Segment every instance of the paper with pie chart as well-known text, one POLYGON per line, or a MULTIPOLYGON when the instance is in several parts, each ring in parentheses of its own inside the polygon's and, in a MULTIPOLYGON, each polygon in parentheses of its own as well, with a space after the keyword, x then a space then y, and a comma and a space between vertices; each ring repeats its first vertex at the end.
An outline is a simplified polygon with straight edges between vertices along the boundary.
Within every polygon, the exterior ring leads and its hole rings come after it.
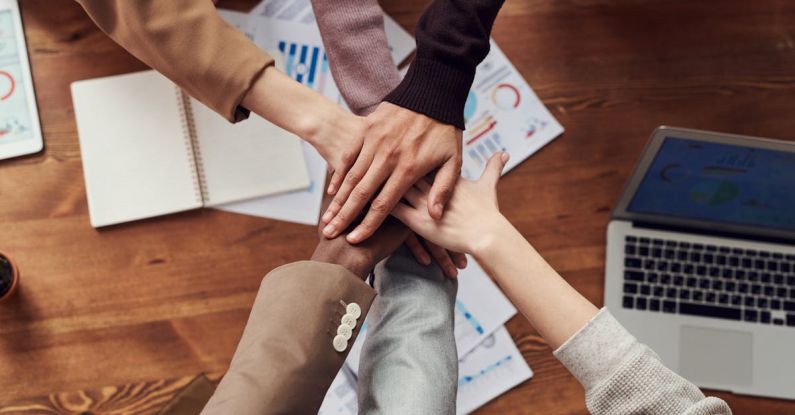
POLYGON ((12 16, 10 11, 0 11, 0 144, 24 140, 32 137, 31 120, 25 90, 22 84, 22 72, 14 31, 12 16))
POLYGON ((511 157, 503 173, 509 171, 562 133, 564 129, 546 108, 524 79, 492 39, 490 52, 477 68, 476 75, 466 103, 464 113, 466 128, 463 137, 463 161, 462 176, 471 179, 479 177, 489 157, 497 151, 507 151, 511 157))

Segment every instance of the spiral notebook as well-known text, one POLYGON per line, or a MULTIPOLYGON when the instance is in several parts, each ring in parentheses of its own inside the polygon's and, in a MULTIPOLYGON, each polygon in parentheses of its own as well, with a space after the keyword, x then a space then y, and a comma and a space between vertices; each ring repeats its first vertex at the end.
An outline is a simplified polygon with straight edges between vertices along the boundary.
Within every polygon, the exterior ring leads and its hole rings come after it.
POLYGON ((75 82, 71 87, 82 157, 91 226, 99 227, 203 207, 307 188, 309 179, 299 138, 253 114, 248 120, 233 125, 199 102, 183 93, 175 84, 154 70, 136 73, 75 82))

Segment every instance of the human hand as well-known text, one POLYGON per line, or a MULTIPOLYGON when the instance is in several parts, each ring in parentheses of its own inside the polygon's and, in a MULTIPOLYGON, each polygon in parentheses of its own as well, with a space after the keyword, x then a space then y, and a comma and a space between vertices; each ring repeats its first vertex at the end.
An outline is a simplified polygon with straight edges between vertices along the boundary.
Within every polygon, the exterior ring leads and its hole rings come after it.
POLYGON ((372 235, 407 191, 420 179, 438 168, 433 184, 429 189, 425 208, 429 216, 436 219, 441 218, 456 182, 460 175, 462 144, 462 132, 454 126, 440 123, 429 117, 384 101, 376 110, 365 119, 362 149, 352 167, 345 174, 341 168, 333 176, 327 192, 336 195, 321 219, 327 224, 322 233, 328 237, 335 237, 348 227, 374 195, 378 192, 362 222, 346 237, 350 243, 359 243, 372 235))
POLYGON ((241 101, 242 106, 251 110, 278 126, 296 135, 310 143, 327 162, 334 175, 344 177, 348 170, 352 166, 362 147, 365 119, 350 113, 325 97, 292 79, 274 67, 269 67, 264 71, 241 101))
MULTIPOLYGON (((384 223, 375 233, 372 237, 362 243, 355 245, 350 244, 345 237, 346 231, 334 238, 328 239, 321 232, 322 222, 318 230, 320 240, 311 259, 315 261, 338 264, 364 279, 366 279, 377 263, 395 251, 406 238, 410 232, 407 227, 394 218, 390 217, 384 223)), ((331 199, 330 195, 325 197, 323 204, 327 206, 331 199)))
POLYGON ((405 241, 406 245, 416 260, 421 264, 427 266, 431 264, 433 258, 448 278, 456 278, 458 273, 458 269, 464 269, 467 265, 467 259, 465 255, 460 253, 449 251, 437 245, 427 241, 422 238, 417 236, 414 232, 410 232, 405 241))
POLYGON ((425 207, 432 187, 426 181, 421 180, 403 196, 410 204, 402 203, 396 206, 392 214, 422 237, 451 251, 477 254, 480 247, 488 244, 490 240, 507 222, 499 211, 496 193, 496 186, 508 157, 508 153, 500 152, 491 157, 482 176, 476 181, 460 180, 455 188, 451 199, 441 220, 437 220, 430 216, 425 207))

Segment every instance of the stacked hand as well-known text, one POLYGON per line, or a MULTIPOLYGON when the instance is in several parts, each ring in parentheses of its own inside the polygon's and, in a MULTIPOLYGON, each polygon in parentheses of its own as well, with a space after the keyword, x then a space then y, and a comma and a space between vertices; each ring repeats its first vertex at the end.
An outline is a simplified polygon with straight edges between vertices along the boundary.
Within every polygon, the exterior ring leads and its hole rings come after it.
MULTIPOLYGON (((333 173, 327 192, 335 196, 323 215, 322 221, 325 225, 323 235, 334 239, 358 217, 362 222, 346 235, 348 241, 355 244, 366 240, 379 228, 407 190, 429 173, 436 172, 426 209, 433 218, 440 218, 460 174, 461 158, 461 131, 450 125, 440 123, 426 116, 385 102, 370 116, 362 118, 347 114, 328 119, 326 126, 317 131, 326 131, 327 137, 317 133, 314 142, 323 144, 315 147, 328 162, 333 173), (344 137, 339 136, 340 131, 355 132, 344 137), (363 220, 361 214, 370 205, 363 220)), ((466 267, 466 256, 448 251, 411 234, 405 242, 419 263, 430 265, 433 257, 447 276, 452 278, 457 275, 457 269, 466 267)))
POLYGON ((489 245, 496 230, 509 225, 499 211, 496 193, 496 186, 508 157, 508 153, 497 153, 490 159, 482 176, 476 181, 460 180, 455 188, 447 208, 441 221, 431 217, 425 208, 431 193, 431 185, 422 180, 405 194, 405 199, 409 202, 400 204, 391 213, 423 238, 450 250, 478 255, 482 247, 489 245))

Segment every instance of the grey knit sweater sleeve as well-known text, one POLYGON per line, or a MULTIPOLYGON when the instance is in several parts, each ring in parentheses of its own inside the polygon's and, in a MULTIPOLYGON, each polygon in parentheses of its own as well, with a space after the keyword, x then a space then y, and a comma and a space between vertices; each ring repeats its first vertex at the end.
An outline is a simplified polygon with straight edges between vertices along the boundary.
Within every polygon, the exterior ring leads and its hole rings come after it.
POLYGON ((585 388, 587 408, 593 415, 642 413, 651 415, 660 414, 712 415, 719 414, 731 414, 731 409, 724 401, 714 397, 705 397, 699 388, 667 368, 650 348, 639 342, 615 319, 607 309, 603 308, 593 319, 556 350, 554 354, 585 388))

